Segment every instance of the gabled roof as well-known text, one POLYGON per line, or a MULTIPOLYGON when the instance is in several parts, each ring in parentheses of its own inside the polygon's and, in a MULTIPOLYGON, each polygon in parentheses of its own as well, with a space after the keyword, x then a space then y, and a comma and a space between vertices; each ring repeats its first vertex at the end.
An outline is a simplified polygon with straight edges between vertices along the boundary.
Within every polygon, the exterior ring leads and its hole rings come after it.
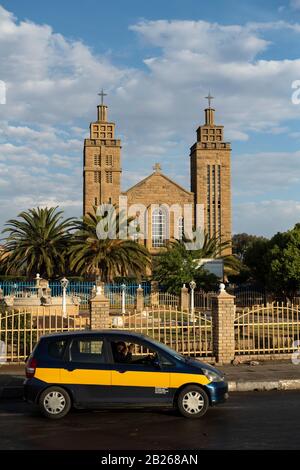
POLYGON ((192 195, 193 193, 187 190, 180 185, 176 182, 172 180, 168 177, 159 171, 155 171, 145 178, 128 189, 121 194, 125 194, 137 188, 143 184, 150 179, 154 177, 159 176, 163 177, 168 183, 170 183, 178 188, 182 191, 189 195, 192 195))

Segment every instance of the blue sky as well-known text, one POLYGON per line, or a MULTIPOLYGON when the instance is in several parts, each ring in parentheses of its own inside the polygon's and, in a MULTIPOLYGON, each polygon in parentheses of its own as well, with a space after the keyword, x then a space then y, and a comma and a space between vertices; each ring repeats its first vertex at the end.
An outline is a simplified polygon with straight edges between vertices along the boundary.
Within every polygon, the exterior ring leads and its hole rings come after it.
POLYGON ((7 84, 7 104, 0 106, 0 195, 1 201, 0 225, 23 209, 37 205, 61 205, 68 215, 81 215, 82 146, 90 121, 95 118, 98 90, 103 86, 108 92, 109 117, 117 123, 117 132, 123 142, 123 190, 150 173, 155 162, 160 162, 165 174, 189 188, 189 147, 195 142, 195 129, 203 120, 204 97, 210 88, 215 98, 216 118, 219 124, 224 124, 226 138, 232 142, 233 231, 268 235, 290 228, 300 219, 300 106, 291 102, 292 82, 300 79, 300 0, 274 1, 216 1, 209 3, 197 0, 184 0, 142 2, 134 0, 107 2, 92 0, 66 0, 47 2, 32 0, 0 0, 0 79, 7 84))

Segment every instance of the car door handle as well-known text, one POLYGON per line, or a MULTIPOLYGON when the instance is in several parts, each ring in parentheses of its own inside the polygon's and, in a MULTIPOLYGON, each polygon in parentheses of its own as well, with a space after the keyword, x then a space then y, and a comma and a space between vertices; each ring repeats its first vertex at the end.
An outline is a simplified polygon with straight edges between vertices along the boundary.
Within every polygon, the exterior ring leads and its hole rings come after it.
POLYGON ((128 371, 125 370, 118 370, 119 373, 124 373, 128 371))
POLYGON ((66 370, 70 372, 74 371, 75 370, 77 369, 75 368, 67 367, 69 368, 64 368, 64 370, 66 370))

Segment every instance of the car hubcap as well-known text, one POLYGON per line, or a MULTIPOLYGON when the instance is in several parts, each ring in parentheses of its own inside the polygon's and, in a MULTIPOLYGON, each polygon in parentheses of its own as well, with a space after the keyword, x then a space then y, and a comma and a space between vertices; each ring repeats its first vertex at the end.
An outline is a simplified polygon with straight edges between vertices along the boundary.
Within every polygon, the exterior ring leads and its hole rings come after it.
POLYGON ((65 397, 59 392, 54 391, 47 394, 44 399, 44 406, 47 411, 52 414, 57 414, 63 411, 65 407, 66 403, 65 397))
POLYGON ((186 393, 183 398, 183 407, 186 412, 190 414, 195 414, 199 413, 202 409, 204 405, 204 400, 202 396, 199 392, 195 391, 191 391, 191 392, 186 393))

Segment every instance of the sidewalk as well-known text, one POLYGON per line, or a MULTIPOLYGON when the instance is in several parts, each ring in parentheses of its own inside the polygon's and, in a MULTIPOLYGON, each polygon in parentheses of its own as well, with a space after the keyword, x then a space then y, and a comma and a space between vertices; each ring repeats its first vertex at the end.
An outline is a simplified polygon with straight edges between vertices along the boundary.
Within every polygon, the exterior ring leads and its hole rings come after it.
POLYGON ((274 361, 270 360, 258 362, 258 365, 251 365, 248 363, 236 365, 230 365, 220 366, 220 370, 224 372, 229 385, 229 391, 242 391, 285 390, 300 389, 300 364, 296 365, 289 361, 274 361))
MULTIPOLYGON (((291 390, 300 389, 300 365, 295 365, 290 361, 263 361, 255 365, 246 364, 219 366, 220 370, 224 372, 229 385, 230 392, 239 391, 250 391, 283 390, 291 390)), ((24 375, 24 365, 2 365, 0 368, 0 398, 22 398, 24 375)))

